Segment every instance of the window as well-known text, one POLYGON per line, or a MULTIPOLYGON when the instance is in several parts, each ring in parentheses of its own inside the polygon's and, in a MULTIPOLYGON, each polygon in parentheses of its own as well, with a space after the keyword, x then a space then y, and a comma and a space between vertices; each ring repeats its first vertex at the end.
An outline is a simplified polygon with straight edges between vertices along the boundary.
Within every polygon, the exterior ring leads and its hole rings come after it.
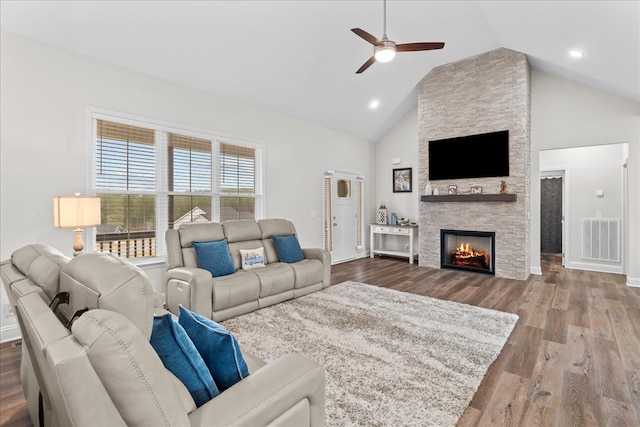
POLYGON ((156 160, 156 148, 154 130, 99 120, 97 124, 96 155, 96 194, 101 197, 101 224, 98 228, 96 238, 97 250, 116 254, 125 258, 156 255, 155 228, 155 215, 156 197, 155 192, 156 160))
POLYGON ((180 224, 194 222, 208 222, 213 218, 212 211, 212 143, 208 140, 169 133, 168 152, 168 175, 169 195, 168 200, 169 228, 178 228, 180 224))
POLYGON ((97 251, 109 252, 127 259, 164 255, 164 235, 167 228, 176 228, 185 223, 219 221, 234 219, 258 219, 262 217, 262 161, 263 145, 259 143, 232 140, 200 132, 192 132, 147 120, 137 120, 97 113, 91 115, 94 125, 94 190, 101 198, 102 223, 97 229, 95 240, 97 251))
POLYGON ((220 221, 254 218, 255 207, 256 181, 255 171, 256 167, 256 149, 223 143, 220 146, 220 216, 220 221))

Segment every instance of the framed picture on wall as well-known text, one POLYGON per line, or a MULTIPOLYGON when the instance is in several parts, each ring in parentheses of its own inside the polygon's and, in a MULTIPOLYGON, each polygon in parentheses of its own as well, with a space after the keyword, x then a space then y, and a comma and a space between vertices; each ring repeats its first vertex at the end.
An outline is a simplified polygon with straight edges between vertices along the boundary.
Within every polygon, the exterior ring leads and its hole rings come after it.
POLYGON ((403 168, 401 169, 393 169, 393 192, 412 192, 412 168, 403 168))

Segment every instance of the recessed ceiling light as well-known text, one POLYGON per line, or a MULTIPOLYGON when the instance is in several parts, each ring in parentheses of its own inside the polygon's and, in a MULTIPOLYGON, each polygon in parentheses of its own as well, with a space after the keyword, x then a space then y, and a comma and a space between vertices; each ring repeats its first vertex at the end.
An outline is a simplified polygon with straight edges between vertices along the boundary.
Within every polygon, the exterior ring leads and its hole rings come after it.
POLYGON ((378 99, 374 99, 370 101, 369 106, 370 109, 377 109, 379 106, 380 105, 380 101, 378 99))
POLYGON ((586 56, 585 52, 575 49, 573 49, 569 51, 569 55, 573 58, 582 58, 586 56))

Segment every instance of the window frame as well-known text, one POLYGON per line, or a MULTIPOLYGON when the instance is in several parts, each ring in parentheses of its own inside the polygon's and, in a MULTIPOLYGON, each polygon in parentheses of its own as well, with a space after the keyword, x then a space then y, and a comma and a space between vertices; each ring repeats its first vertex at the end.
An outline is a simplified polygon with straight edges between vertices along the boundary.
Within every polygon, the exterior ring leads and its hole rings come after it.
MULTIPOLYGON (((251 197, 255 199, 254 210, 256 220, 264 218, 265 206, 265 167, 266 145, 264 141, 238 137, 182 125, 166 121, 103 109, 96 107, 87 107, 87 124, 86 138, 89 142, 87 147, 86 190, 88 194, 104 193, 123 194, 153 194, 156 198, 156 256, 151 256, 126 259, 136 265, 163 264, 165 259, 165 233, 169 226, 169 195, 190 196, 211 196, 212 222, 220 222, 220 196, 230 196, 221 192, 219 167, 220 161, 220 145, 224 143, 254 149, 256 153, 255 173, 256 181, 253 196, 239 195, 241 197, 251 197), (96 185, 96 156, 97 120, 116 122, 120 124, 154 129, 156 138, 156 191, 141 191, 97 190, 96 185), (168 133, 173 133, 196 138, 210 140, 212 144, 211 193, 196 192, 181 192, 169 191, 168 133)), ((90 242, 94 251, 96 247, 97 228, 85 229, 85 241, 90 242)))

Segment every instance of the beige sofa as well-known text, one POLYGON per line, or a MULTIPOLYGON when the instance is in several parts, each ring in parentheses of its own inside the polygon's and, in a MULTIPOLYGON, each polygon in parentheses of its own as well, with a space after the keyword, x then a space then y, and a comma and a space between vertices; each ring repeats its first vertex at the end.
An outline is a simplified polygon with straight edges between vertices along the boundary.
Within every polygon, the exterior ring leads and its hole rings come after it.
POLYGON ((169 229, 166 234, 167 257, 166 286, 166 307, 175 314, 180 304, 210 319, 220 321, 323 289, 330 285, 331 257, 327 250, 315 248, 303 249, 304 259, 294 263, 281 262, 273 242, 272 236, 296 235, 296 229, 290 221, 282 219, 265 219, 256 221, 250 220, 229 221, 221 223, 194 223, 181 225, 178 229, 169 229), (234 273, 214 278, 210 272, 199 267, 193 242, 219 241, 226 238, 235 269, 234 273), (246 250, 264 247, 265 267, 246 270, 241 269, 240 250, 246 250))
POLYGON ((268 364, 243 351, 251 374, 198 408, 185 387, 164 365, 149 343, 154 314, 167 313, 155 303, 155 296, 148 278, 139 268, 119 258, 104 253, 86 253, 69 260, 54 249, 41 245, 30 245, 13 253, 12 258, 0 265, 0 274, 16 311, 23 336, 23 386, 27 400, 36 404, 28 406, 34 425, 57 426, 114 425, 300 425, 309 426, 324 425, 325 376, 323 367, 302 355, 290 354, 268 364), (64 298, 55 312, 48 304, 58 291, 68 292, 68 303, 64 298), (69 330, 66 321, 75 314, 79 315, 69 330), (42 407, 38 411, 38 396, 42 407))

